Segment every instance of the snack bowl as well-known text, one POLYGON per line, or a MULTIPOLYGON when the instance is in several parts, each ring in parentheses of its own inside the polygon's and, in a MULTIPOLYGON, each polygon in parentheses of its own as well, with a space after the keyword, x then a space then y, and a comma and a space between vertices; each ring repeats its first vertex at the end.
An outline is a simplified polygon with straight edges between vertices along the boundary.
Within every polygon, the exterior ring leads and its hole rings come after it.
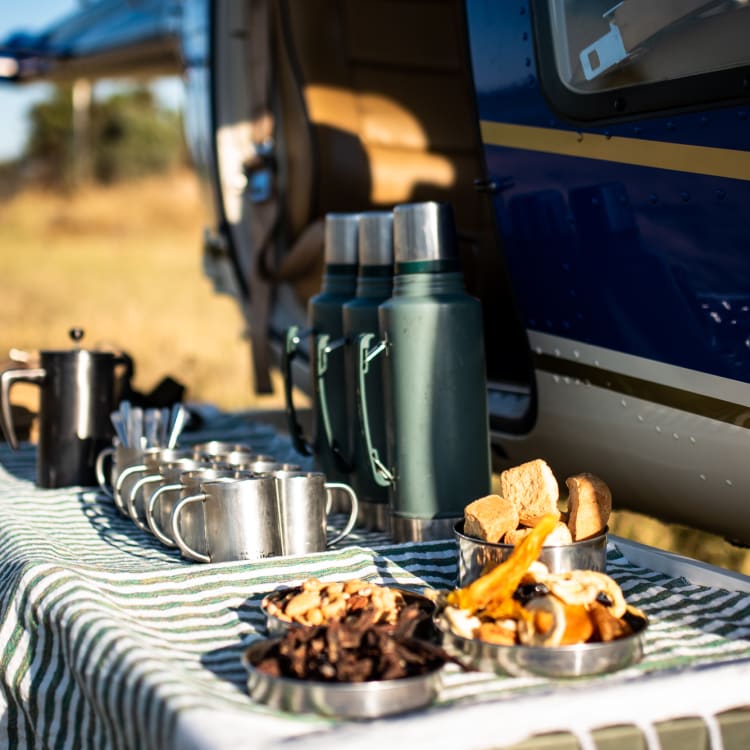
MULTIPOLYGON (((458 547, 458 578, 457 585, 462 588, 494 568, 510 556, 515 545, 489 542, 464 534, 464 520, 455 523, 454 532, 458 547)), ((546 565, 551 572, 562 572, 576 569, 606 572, 606 558, 608 527, 602 533, 584 540, 562 545, 543 546, 538 559, 546 565)))
POLYGON ((570 678, 602 674, 620 670, 641 660, 648 621, 646 617, 627 612, 624 618, 632 628, 632 634, 606 642, 593 642, 553 647, 545 646, 499 645, 476 639, 465 638, 453 632, 446 620, 438 613, 435 617, 435 624, 442 637, 442 647, 450 655, 461 660, 466 666, 479 670, 514 676, 540 676, 554 678, 570 678))
MULTIPOLYGON (((302 592, 302 586, 296 586, 277 590, 264 597, 261 603, 261 608, 266 620, 266 631, 271 636, 282 635, 289 627, 308 627, 305 623, 273 613, 282 602, 295 595, 302 592)), ((435 611, 436 605, 434 601, 423 594, 404 588, 392 586, 386 587, 398 593, 403 597, 404 607, 417 603, 430 619, 435 611)))
POLYGON ((270 646, 280 638, 270 638, 254 642, 243 652, 242 662, 247 672, 248 693, 253 700, 277 710, 298 713, 317 713, 325 716, 346 719, 372 719, 404 713, 425 707, 435 700, 442 686, 443 663, 417 676, 361 682, 334 682, 269 675, 255 667, 270 646))

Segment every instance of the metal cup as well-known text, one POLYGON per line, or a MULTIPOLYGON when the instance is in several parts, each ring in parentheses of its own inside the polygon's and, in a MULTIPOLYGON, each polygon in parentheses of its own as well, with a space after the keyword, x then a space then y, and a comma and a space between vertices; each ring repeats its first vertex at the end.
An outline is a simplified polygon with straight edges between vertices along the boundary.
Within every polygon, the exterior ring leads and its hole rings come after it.
POLYGON ((115 486, 121 473, 130 466, 140 463, 142 459, 142 452, 141 448, 128 447, 115 439, 113 445, 103 448, 97 456, 95 463, 95 473, 98 485, 104 494, 111 499, 115 500, 115 486), (105 469, 108 458, 110 462, 109 473, 105 469))
POLYGON ((242 465, 243 469, 259 474, 273 474, 282 471, 297 472, 302 471, 302 466, 295 464, 278 462, 271 460, 256 460, 242 465))
POLYGON ((127 476, 120 488, 120 499, 124 506, 127 514, 138 527, 144 530, 149 530, 145 520, 143 489, 145 485, 155 481, 154 477, 158 478, 158 468, 163 463, 191 459, 193 450, 186 448, 152 447, 143 451, 143 459, 141 463, 131 467, 127 471, 127 476), (148 482, 142 482, 145 477, 149 478, 148 482))
POLYGON ((247 478, 227 478, 201 482, 199 493, 182 498, 175 506, 171 518, 172 535, 184 556, 200 562, 222 562, 240 560, 255 560, 279 555, 281 551, 278 526, 278 505, 275 479, 271 476, 255 476, 247 478), (207 554, 200 552, 190 547, 181 534, 180 517, 186 507, 200 504, 203 508, 207 554))
POLYGON ((272 474, 276 482, 279 504, 279 525, 281 541, 281 555, 300 555, 322 551, 344 538, 350 533, 356 522, 358 511, 358 503, 356 493, 347 484, 327 482, 323 472, 279 471, 272 474), (349 517, 343 529, 331 539, 327 538, 327 516, 332 504, 332 494, 335 489, 346 494, 350 501, 349 517))
MULTIPOLYGON (((159 525, 155 524, 151 528, 152 532, 157 528, 162 532, 162 536, 156 535, 164 543, 174 547, 177 543, 172 530, 172 519, 175 507, 180 500, 200 492, 202 483, 219 480, 245 478, 252 477, 252 473, 238 470, 233 467, 221 466, 223 467, 208 467, 180 472, 178 486, 166 485, 162 490, 161 498, 151 499, 160 504, 152 507, 153 518, 159 517, 159 525), (161 510, 157 510, 160 505, 164 506, 161 510), (172 494, 176 489, 177 495, 172 494)), ((182 513, 178 523, 183 541, 193 550, 205 555, 207 551, 203 507, 201 503, 190 504, 182 513)))
POLYGON ((234 450, 230 451, 217 453, 211 456, 212 460, 229 465, 243 468, 250 465, 255 462, 275 462, 274 457, 268 455, 260 454, 243 450, 234 450))
POLYGON ((236 452, 252 454, 255 452, 251 446, 247 444, 216 440, 213 440, 192 445, 195 459, 200 459, 207 458, 213 460, 218 456, 236 452))
POLYGON ((165 526, 168 528, 170 514, 173 506, 179 496, 182 485, 179 481, 180 477, 184 472, 212 468, 212 465, 198 460, 187 458, 182 458, 175 461, 169 461, 160 464, 156 473, 146 475, 137 482, 131 493, 131 497, 142 491, 144 499, 143 504, 143 513, 145 520, 145 527, 163 543, 171 547, 176 546, 163 530, 165 526), (158 512, 158 520, 154 518, 154 512, 158 512), (170 502, 165 500, 169 492, 170 502))

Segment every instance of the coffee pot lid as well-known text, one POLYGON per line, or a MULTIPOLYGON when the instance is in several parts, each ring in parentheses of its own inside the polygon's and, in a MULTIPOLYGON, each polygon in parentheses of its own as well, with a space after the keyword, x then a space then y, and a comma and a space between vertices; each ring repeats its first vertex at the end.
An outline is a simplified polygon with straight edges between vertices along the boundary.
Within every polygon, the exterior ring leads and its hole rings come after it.
POLYGON ((84 329, 79 327, 74 327, 68 330, 68 336, 73 343, 73 347, 69 349, 57 349, 41 350, 40 354, 45 357, 53 357, 56 359, 63 357, 67 358, 80 357, 86 358, 90 357, 102 360, 115 359, 116 355, 113 351, 94 349, 90 350, 82 347, 81 343, 85 334, 84 329))
POLYGON ((324 255, 326 265, 356 265, 358 249, 359 213, 328 213, 325 218, 325 246, 324 255))
POLYGON ((358 242, 360 266, 392 266, 394 254, 393 227, 393 214, 389 211, 372 211, 360 214, 359 221, 359 238, 358 242))
POLYGON ((455 225, 451 204, 436 202, 422 202, 397 205, 393 211, 394 234, 394 246, 395 260, 397 264, 414 262, 458 260, 458 252, 455 225))

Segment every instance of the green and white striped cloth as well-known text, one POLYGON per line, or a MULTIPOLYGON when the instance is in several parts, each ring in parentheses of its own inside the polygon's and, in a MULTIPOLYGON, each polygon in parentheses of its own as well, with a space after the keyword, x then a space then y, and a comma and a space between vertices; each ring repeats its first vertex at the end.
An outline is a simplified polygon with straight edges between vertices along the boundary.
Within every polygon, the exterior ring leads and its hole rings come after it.
MULTIPOLYGON (((15 454, 3 444, 0 448, 0 702, 0 736, 8 748, 166 748, 173 745, 180 718, 198 710, 208 716, 230 714, 248 723, 274 724, 276 737, 330 736, 330 748, 346 722, 276 713, 249 700, 240 656, 245 645, 266 633, 259 600, 271 590, 315 576, 327 580, 359 577, 387 584, 450 587, 456 578, 456 550, 453 540, 395 545, 384 534, 355 534, 334 550, 304 557, 205 565, 188 562, 118 513, 109 499, 91 487, 43 491, 35 486, 35 449, 28 444, 15 454)), ((645 611, 651 619, 643 662, 614 674, 564 683, 567 688, 621 686, 641 690, 654 675, 697 672, 720 665, 742 664, 750 658, 750 595, 702 586, 633 565, 610 543, 607 571, 620 583, 628 600, 645 611)), ((563 685, 539 678, 514 678, 449 670, 433 714, 495 701, 501 703, 552 694, 563 685)), ((252 444, 285 460, 292 457, 287 439, 247 424, 252 444)), ((242 425, 224 423, 190 440, 216 437, 243 438, 242 425)), ((750 687, 738 703, 750 704, 750 687)))

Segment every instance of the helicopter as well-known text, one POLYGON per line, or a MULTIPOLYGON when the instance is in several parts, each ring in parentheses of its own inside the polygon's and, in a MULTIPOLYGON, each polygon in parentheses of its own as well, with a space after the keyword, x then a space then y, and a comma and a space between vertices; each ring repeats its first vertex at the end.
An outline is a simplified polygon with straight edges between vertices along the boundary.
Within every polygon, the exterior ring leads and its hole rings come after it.
MULTIPOLYGON (((204 236, 204 269, 218 292, 233 295, 248 321, 258 391, 270 389, 269 369, 281 366, 288 327, 305 325, 307 303, 321 286, 324 220, 327 213, 387 210, 407 202, 440 201, 453 207, 466 287, 482 304, 483 335, 493 464, 500 469, 542 456, 560 477, 584 470, 606 477, 619 506, 750 544, 750 240, 745 213, 750 197, 750 4, 742 0, 507 0, 345 0, 103 0, 88 2, 38 35, 14 35, 1 44, 0 72, 9 82, 173 73, 184 79, 186 135, 196 170, 213 207, 214 221, 204 236)), ((296 385, 310 392, 310 356, 303 351, 292 374, 296 385)))

